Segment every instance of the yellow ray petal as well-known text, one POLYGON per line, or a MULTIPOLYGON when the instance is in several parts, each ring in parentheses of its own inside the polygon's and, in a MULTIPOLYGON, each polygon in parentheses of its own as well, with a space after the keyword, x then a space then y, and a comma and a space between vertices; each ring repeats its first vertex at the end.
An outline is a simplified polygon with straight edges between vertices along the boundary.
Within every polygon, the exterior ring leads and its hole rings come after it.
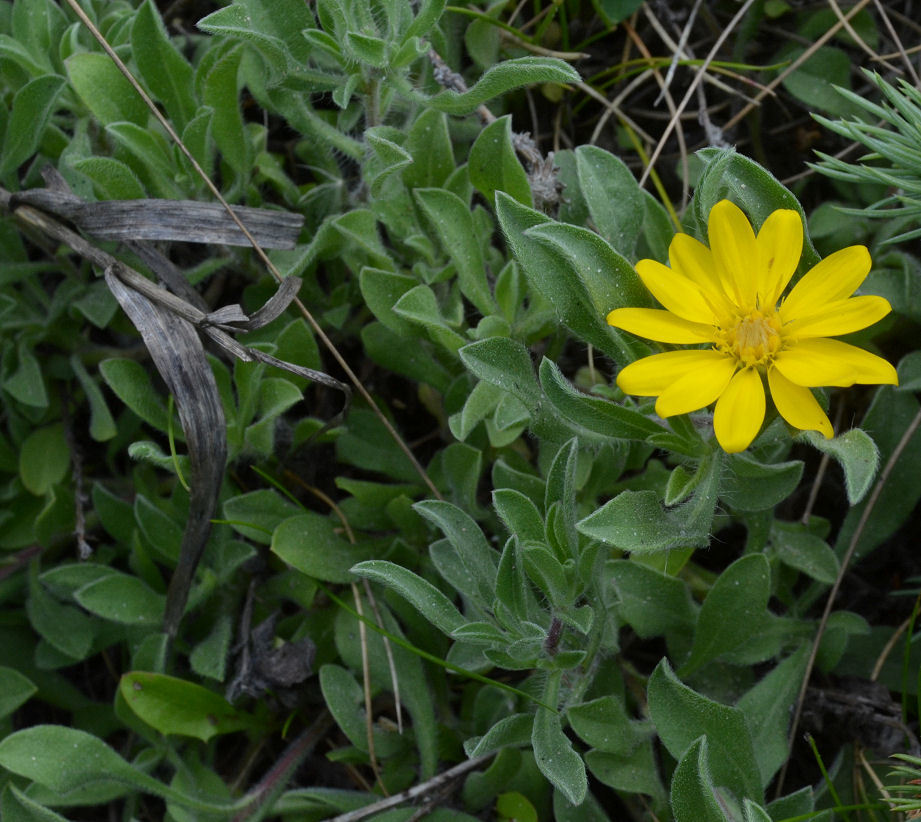
POLYGON ((618 373, 617 384, 625 393, 641 396, 658 396, 673 383, 690 372, 712 368, 718 362, 728 359, 726 355, 711 349, 709 350, 689 350, 675 351, 652 355, 641 359, 625 367, 618 373))
POLYGON ((813 314, 788 321, 786 306, 782 307, 780 313, 785 336, 799 339, 813 337, 829 337, 851 333, 872 325, 891 312, 891 307, 887 299, 877 296, 859 296, 826 303, 820 310, 813 314))
POLYGON ((758 285, 762 278, 763 263, 761 253, 752 228, 744 213, 734 203, 723 199, 711 209, 708 222, 709 241, 716 267, 725 292, 744 310, 754 310, 758 285))
POLYGON ((714 429, 716 437, 722 448, 728 453, 736 453, 746 449, 760 430, 764 418, 766 402, 764 390, 760 375, 755 369, 750 368, 741 371, 736 374, 718 400, 714 412, 714 429))
POLYGON ((836 340, 824 338, 799 340, 790 347, 784 349, 775 357, 774 365, 784 377, 797 385, 806 387, 833 386, 845 387, 856 383, 867 384, 899 384, 895 368, 882 358, 855 346, 836 340))
POLYGON ((780 373, 776 367, 768 370, 769 386, 774 403, 778 411, 785 420, 796 428, 804 430, 816 430, 829 439, 834 436, 833 428, 827 416, 809 389, 792 383, 780 373))
POLYGON ((713 341, 714 329, 712 325, 691 322, 675 315, 668 311, 659 309, 633 308, 622 308, 611 311, 607 316, 608 324, 648 339, 675 344, 696 344, 713 341))
POLYGON ((869 272, 872 264, 868 250, 863 246, 858 245, 845 248, 831 254, 807 272, 794 287, 784 302, 783 307, 788 317, 793 318, 810 315, 818 311, 824 304, 849 297, 863 281, 869 272))
POLYGON ((719 279, 712 253, 704 244, 687 234, 679 233, 674 236, 669 247, 669 259, 672 269, 683 275, 697 285, 717 313, 721 315, 729 315, 733 313, 731 304, 719 279))
POLYGON ((646 287, 665 308, 678 316, 693 322, 713 323, 715 318, 712 310, 704 298, 699 287, 693 282, 674 270, 655 260, 644 259, 637 262, 635 269, 646 287))
POLYGON ((731 357, 721 355, 719 359, 713 358, 712 363, 689 369, 685 374, 670 385, 663 391, 656 403, 656 413, 663 418, 679 414, 688 413, 705 407, 716 401, 725 389, 736 369, 736 364, 731 357))
POLYGON ((771 213, 763 224, 757 235, 757 243, 762 253, 764 281, 759 284, 759 294, 762 300, 762 307, 769 309, 774 307, 796 270, 801 256, 803 243, 803 229, 802 220, 798 212, 788 209, 779 209, 771 213))

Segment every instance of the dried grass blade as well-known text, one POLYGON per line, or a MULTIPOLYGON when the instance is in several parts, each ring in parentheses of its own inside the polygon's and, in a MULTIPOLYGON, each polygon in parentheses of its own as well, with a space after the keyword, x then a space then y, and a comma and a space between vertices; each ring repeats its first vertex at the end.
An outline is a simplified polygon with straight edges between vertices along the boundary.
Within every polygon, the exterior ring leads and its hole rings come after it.
POLYGON ((105 271, 105 281, 122 308, 140 333, 156 367, 174 396, 187 443, 191 477, 190 508, 182 540, 178 563, 169 584, 163 629, 171 639, 177 634, 195 572, 211 530, 211 520, 215 514, 227 453, 224 415, 217 386, 200 339, 193 325, 125 285, 109 266, 105 271))

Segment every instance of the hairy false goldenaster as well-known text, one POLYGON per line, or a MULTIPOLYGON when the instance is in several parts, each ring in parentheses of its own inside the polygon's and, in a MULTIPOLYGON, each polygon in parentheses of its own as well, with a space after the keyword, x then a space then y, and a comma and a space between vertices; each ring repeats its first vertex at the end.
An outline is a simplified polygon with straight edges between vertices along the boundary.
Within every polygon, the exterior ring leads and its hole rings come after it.
POLYGON ((756 236, 743 211, 726 199, 713 206, 708 221, 710 248, 686 234, 676 234, 669 247, 670 267, 649 258, 636 263, 637 274, 664 309, 622 308, 609 312, 608 324, 658 342, 709 346, 655 354, 632 363, 618 372, 617 385, 628 394, 657 397, 655 411, 663 418, 698 410, 716 402, 713 421, 716 438, 727 453, 746 449, 762 427, 766 404, 763 377, 767 380, 777 412, 795 428, 820 431, 827 439, 833 436, 832 425, 809 388, 861 384, 897 384, 896 370, 885 359, 831 337, 857 331, 878 321, 892 310, 887 300, 877 296, 851 296, 871 270, 870 252, 863 246, 851 246, 835 252, 810 269, 780 301, 798 265, 803 245, 803 225, 797 211, 778 209, 767 218, 756 236))

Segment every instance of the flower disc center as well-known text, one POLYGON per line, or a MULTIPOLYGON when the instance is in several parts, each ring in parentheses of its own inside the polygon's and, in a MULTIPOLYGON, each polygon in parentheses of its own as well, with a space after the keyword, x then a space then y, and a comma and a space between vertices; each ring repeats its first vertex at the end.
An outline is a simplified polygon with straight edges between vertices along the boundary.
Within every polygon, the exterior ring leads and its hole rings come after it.
POLYGON ((738 319, 735 325, 724 332, 722 349, 735 356, 743 366, 763 365, 768 363, 781 346, 780 325, 777 319, 773 314, 765 316, 761 311, 754 311, 738 319))

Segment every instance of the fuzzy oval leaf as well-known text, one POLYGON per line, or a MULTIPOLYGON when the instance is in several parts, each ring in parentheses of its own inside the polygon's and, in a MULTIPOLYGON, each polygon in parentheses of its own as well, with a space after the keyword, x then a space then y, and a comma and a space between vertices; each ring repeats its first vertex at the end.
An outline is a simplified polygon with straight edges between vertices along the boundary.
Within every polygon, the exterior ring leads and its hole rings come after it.
POLYGON ((197 684, 167 675, 147 672, 130 672, 121 676, 119 690, 127 705, 145 722, 165 735, 180 735, 193 737, 205 742, 215 736, 254 727, 255 721, 251 716, 234 708, 224 697, 197 684))
POLYGON ((101 740, 86 732, 62 726, 39 725, 13 733, 0 742, 0 766, 60 794, 65 794, 82 789, 89 782, 126 783, 144 790, 160 783, 133 767, 101 740))
POLYGON ((192 92, 193 69, 169 38, 160 16, 152 0, 145 0, 135 15, 131 31, 131 42, 132 54, 145 84, 153 94, 164 106, 174 123, 182 128, 193 118, 197 107, 192 92))
POLYGON ((485 602, 491 604, 494 599, 498 561, 498 554, 489 544, 479 526, 471 517, 458 507, 444 501, 428 500, 413 505, 414 510, 441 529, 462 560, 465 567, 476 583, 477 588, 485 602))
POLYGON ((535 716, 532 737, 534 756, 539 769, 556 788, 561 791, 572 804, 579 805, 585 798, 588 789, 586 772, 583 760, 574 750, 570 741, 563 731, 560 716, 546 708, 539 707, 535 716))
POLYGON ((649 680, 647 694, 650 714, 660 738, 671 755, 679 761, 699 737, 706 736, 710 753, 710 763, 715 783, 729 788, 739 795, 753 797, 760 801, 762 797, 761 778, 753 748, 752 738, 743 713, 737 708, 718 703, 694 691, 677 678, 667 661, 663 659, 655 669, 649 680))
POLYGON ((788 523, 775 520, 771 529, 771 541, 778 556, 785 564, 803 572, 819 582, 826 584, 833 584, 839 572, 839 564, 837 556, 827 543, 798 523, 788 523))
POLYGON ((9 715, 30 698, 37 691, 37 687, 25 676, 15 669, 7 667, 0 667, 0 719, 9 715))
POLYGON ((415 189, 416 200, 434 228, 445 250, 457 269, 458 280, 462 293, 486 316, 497 309, 486 278, 486 270, 477 230, 469 207, 456 194, 441 188, 415 189))
POLYGON ((36 430, 29 434, 21 444, 19 459, 19 474, 24 486, 32 493, 41 496, 47 492, 66 475, 70 462, 70 453, 64 434, 64 428, 59 422, 36 430))
POLYGON ((529 85, 548 83, 574 83, 579 81, 579 75, 572 67, 560 60, 554 58, 534 57, 522 57, 501 62, 486 71, 477 83, 466 92, 459 94, 453 91, 443 91, 428 101, 428 105, 436 109, 452 115, 464 115, 472 113, 479 106, 511 90, 529 85))
POLYGON ((540 389, 535 377, 530 355, 524 345, 516 340, 504 337, 492 337, 465 345, 459 352, 462 362, 479 379, 499 387, 516 397, 530 410, 536 409, 540 400, 540 389))
POLYGON ((846 490, 849 504, 853 506, 862 501, 871 486, 879 465, 879 450, 874 442, 866 432, 859 428, 854 428, 830 440, 815 432, 807 431, 801 436, 815 448, 834 457, 840 464, 844 472, 846 490))
POLYGON ((584 145, 576 149, 575 154, 579 185, 595 227, 617 252, 628 258, 632 258, 643 225, 645 210, 642 192, 633 174, 621 160, 612 154, 596 146, 584 145))
POLYGON ((140 579, 131 575, 115 572, 101 577, 76 591, 74 595, 77 602, 93 614, 115 622, 131 625, 157 626, 162 621, 165 605, 165 597, 155 592, 140 579))
POLYGON ((143 420, 162 432, 167 432, 168 420, 165 403, 152 387, 150 376, 140 364, 132 359, 113 358, 101 361, 99 368, 104 380, 121 401, 143 420))
POLYGON ((540 384, 550 402, 562 418, 607 438, 645 440, 648 435, 666 433, 664 427, 643 414, 599 397, 595 397, 578 391, 564 376, 556 364, 544 358, 539 367, 540 384))
POLYGON ((502 191, 528 207, 533 205, 531 190, 527 175, 517 156, 512 143, 511 116, 506 115, 487 125, 478 136, 470 150, 468 165, 471 183, 483 196, 488 203, 493 204, 496 190, 502 191))
POLYGON ((730 565, 717 579, 704 601, 698 617, 691 654, 679 673, 685 675, 734 650, 758 633, 767 616, 767 605, 770 595, 770 567, 764 555, 759 553, 741 557, 730 565))
POLYGON ((336 533, 335 527, 329 519, 313 512, 308 512, 284 520, 276 527, 272 536, 271 551, 292 567, 312 578, 327 582, 342 583, 353 582, 355 578, 351 571, 352 567, 369 558, 367 549, 352 545, 336 533))
POLYGON ((14 96, 0 156, 0 175, 4 175, 17 167, 34 154, 39 147, 47 125, 56 108, 58 97, 66 82, 64 78, 57 75, 50 74, 33 79, 20 89, 14 96))
POLYGON ((424 617, 445 634, 449 634, 466 624, 466 620, 448 598, 438 589, 426 580, 411 571, 393 563, 381 560, 369 560, 356 565, 350 570, 356 575, 370 579, 394 590, 416 608, 424 617))
POLYGON ((726 822, 727 818, 721 810, 716 798, 716 789, 710 772, 707 739, 704 735, 695 740, 681 758, 673 774, 670 799, 676 822, 726 822))
POLYGON ((84 52, 71 55, 65 62, 68 77, 73 88, 81 100, 103 126, 122 121, 145 125, 148 118, 148 111, 145 104, 108 56, 100 52, 84 52))

